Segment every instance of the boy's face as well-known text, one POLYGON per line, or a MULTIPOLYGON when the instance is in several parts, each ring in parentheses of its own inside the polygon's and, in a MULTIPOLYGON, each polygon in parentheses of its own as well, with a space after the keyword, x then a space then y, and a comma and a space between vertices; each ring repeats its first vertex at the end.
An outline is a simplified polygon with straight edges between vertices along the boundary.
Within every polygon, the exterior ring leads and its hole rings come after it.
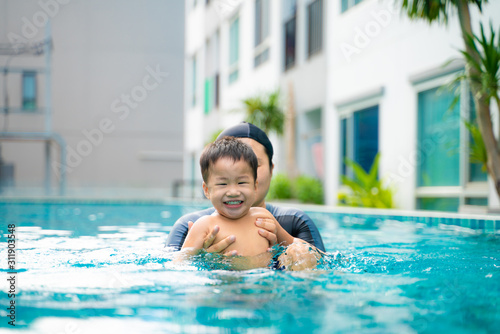
POLYGON ((250 208, 255 203, 257 186, 253 176, 252 170, 249 164, 243 160, 233 161, 229 158, 220 158, 216 163, 211 165, 209 169, 209 174, 206 184, 204 181, 203 186, 205 195, 211 202, 215 209, 223 216, 232 219, 237 219, 247 214, 250 208))

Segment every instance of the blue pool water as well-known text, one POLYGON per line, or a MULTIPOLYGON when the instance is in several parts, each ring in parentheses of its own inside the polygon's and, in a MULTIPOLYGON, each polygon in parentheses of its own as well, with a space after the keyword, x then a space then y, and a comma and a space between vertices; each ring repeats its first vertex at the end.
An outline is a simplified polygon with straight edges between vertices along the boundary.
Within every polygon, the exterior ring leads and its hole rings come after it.
POLYGON ((184 203, 174 204, 9 202, 0 204, 1 239, 0 246, 0 333, 13 331, 8 323, 9 289, 7 259, 8 224, 15 224, 16 244, 15 329, 24 333, 238 333, 304 333, 308 332, 329 333, 494 333, 500 327, 500 237, 494 233, 481 233, 469 228, 427 224, 424 220, 403 221, 393 218, 355 219, 348 215, 308 211, 319 227, 328 253, 320 269, 306 272, 284 272, 262 269, 240 272, 220 270, 201 270, 195 266, 172 264, 172 255, 162 247, 172 225, 180 215, 206 207, 206 203, 191 205, 184 203))

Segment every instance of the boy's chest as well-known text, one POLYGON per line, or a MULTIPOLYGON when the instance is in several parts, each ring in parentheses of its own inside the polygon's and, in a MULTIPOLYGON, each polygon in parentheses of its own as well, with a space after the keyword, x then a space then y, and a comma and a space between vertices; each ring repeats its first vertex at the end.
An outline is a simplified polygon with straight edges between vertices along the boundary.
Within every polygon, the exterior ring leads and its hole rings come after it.
POLYGON ((241 219, 237 222, 231 221, 220 221, 215 224, 219 226, 220 230, 216 237, 216 241, 219 240, 219 241, 231 235, 243 237, 249 234, 258 233, 258 227, 251 220, 247 219, 241 219))
POLYGON ((220 229, 214 242, 214 244, 233 234, 236 238, 235 242, 230 245, 225 251, 229 251, 234 250, 238 251, 238 254, 248 256, 260 254, 266 251, 269 246, 267 239, 264 238, 258 233, 259 229, 254 223, 254 218, 252 220, 227 223, 217 223, 220 229))

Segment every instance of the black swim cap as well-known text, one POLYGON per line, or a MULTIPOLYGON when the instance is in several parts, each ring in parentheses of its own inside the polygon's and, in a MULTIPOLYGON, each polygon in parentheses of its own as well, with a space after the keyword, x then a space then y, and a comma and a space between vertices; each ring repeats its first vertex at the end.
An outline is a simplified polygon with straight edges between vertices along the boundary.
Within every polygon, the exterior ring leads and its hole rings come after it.
POLYGON ((263 145, 265 149, 269 159, 269 165, 272 166, 273 147, 268 137, 265 132, 256 126, 250 123, 243 122, 226 129, 220 133, 217 139, 227 136, 231 136, 239 138, 249 138, 254 140, 263 145))

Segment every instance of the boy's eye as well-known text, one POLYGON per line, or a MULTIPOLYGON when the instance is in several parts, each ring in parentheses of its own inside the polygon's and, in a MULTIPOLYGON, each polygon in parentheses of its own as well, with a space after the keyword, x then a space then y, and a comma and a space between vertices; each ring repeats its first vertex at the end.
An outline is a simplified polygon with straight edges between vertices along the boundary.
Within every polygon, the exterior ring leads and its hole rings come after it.
POLYGON ((218 183, 215 185, 220 186, 224 186, 227 184, 225 183, 218 183))
POLYGON ((241 181, 243 182, 239 182, 239 184, 249 184, 249 182, 245 181, 241 181))

